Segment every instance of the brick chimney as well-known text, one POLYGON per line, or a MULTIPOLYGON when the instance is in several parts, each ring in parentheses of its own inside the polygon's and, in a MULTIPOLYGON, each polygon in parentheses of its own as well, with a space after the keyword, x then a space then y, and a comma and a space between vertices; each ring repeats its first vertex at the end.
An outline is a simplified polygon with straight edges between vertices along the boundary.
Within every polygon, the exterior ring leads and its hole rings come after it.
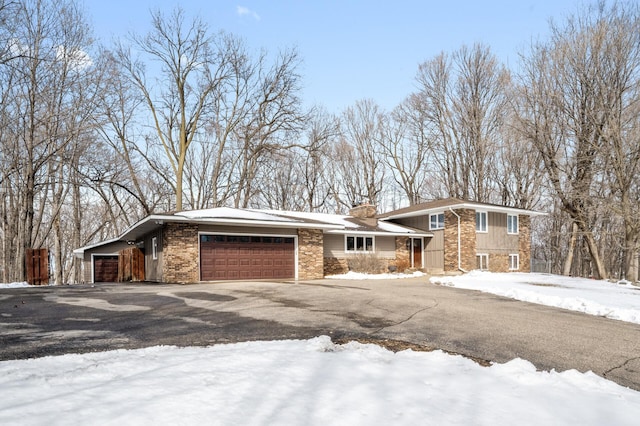
POLYGON ((377 226, 377 220, 376 216, 377 214, 377 210, 376 206, 367 203, 363 203, 354 207, 349 210, 349 215, 353 217, 361 220, 365 223, 370 226, 377 226))

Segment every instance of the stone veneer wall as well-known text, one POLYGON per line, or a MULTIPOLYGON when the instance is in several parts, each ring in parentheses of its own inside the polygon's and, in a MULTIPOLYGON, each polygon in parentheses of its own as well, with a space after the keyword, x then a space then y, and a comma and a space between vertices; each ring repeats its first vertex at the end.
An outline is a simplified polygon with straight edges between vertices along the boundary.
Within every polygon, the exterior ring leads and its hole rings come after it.
POLYGON ((325 276, 330 275, 334 275, 347 273, 349 270, 348 264, 348 260, 343 258, 329 257, 324 257, 324 261, 323 270, 325 276))
MULTIPOLYGON (((475 211, 471 209, 459 209, 454 212, 460 216, 460 246, 461 260, 460 265, 462 269, 469 271, 476 268, 476 240, 475 217, 475 211)), ((453 272, 458 271, 458 219, 454 213, 450 211, 445 211, 444 246, 444 272, 453 272)))
POLYGON ((403 236, 399 236, 395 238, 395 259, 394 266, 396 266, 398 272, 402 272, 407 269, 411 266, 410 252, 407 246, 407 241, 409 241, 409 237, 403 236))
POLYGON ((198 225, 178 223, 167 223, 164 229, 163 236, 162 279, 164 282, 177 283, 193 283, 199 281, 198 225))
POLYGON ((531 272, 531 267, 531 219, 529 216, 523 215, 519 215, 518 222, 519 220, 519 268, 520 272, 531 272))
POLYGON ((323 231, 318 229, 298 229, 298 279, 320 279, 324 277, 323 235, 323 231))
POLYGON ((494 272, 509 272, 509 255, 507 254, 491 253, 489 256, 489 271, 494 272))

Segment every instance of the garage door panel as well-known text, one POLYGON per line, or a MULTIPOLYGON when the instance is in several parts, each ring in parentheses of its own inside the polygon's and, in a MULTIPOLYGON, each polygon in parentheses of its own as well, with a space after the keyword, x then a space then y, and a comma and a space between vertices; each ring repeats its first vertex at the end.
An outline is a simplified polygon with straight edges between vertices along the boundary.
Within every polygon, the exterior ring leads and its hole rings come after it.
POLYGON ((116 282, 118 278, 118 258, 117 254, 112 256, 94 256, 94 282, 116 282))
POLYGON ((215 280, 252 279, 269 278, 295 278, 295 249, 294 238, 253 236, 249 237, 244 236, 206 235, 201 235, 200 247, 201 277, 202 281, 215 280))

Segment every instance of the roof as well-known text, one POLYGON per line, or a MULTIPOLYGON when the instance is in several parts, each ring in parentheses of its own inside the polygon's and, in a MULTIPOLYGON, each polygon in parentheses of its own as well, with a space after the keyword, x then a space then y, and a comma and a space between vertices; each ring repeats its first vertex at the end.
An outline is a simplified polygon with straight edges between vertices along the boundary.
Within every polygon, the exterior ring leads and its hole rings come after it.
POLYGON ((337 227, 333 229, 326 229, 326 233, 344 234, 351 233, 360 233, 388 235, 407 235, 432 237, 432 233, 401 225, 387 222, 360 219, 347 215, 285 211, 269 211, 261 210, 261 212, 266 212, 287 218, 294 218, 308 222, 330 224, 337 227))
POLYGON ((319 213, 309 213, 289 211, 245 209, 222 207, 216 208, 150 215, 131 226, 117 238, 108 241, 79 248, 73 251, 76 256, 83 257, 84 251, 118 241, 134 241, 161 227, 166 223, 182 223, 220 225, 228 225, 282 229, 294 229, 303 228, 321 229, 326 233, 350 234, 385 235, 392 236, 409 235, 417 237, 431 237, 431 233, 400 225, 376 220, 359 219, 351 216, 319 213))
POLYGON ((121 238, 115 238, 107 240, 101 242, 92 244, 73 250, 74 255, 81 257, 84 253, 84 251, 97 247, 99 247, 122 241, 119 239, 121 238))
POLYGON ((532 216, 546 215, 546 213, 494 204, 468 201, 462 200, 455 198, 450 198, 446 199, 442 199, 416 204, 408 207, 396 210, 379 215, 378 218, 382 220, 388 220, 419 216, 431 213, 439 212, 452 209, 467 209, 487 211, 532 216))

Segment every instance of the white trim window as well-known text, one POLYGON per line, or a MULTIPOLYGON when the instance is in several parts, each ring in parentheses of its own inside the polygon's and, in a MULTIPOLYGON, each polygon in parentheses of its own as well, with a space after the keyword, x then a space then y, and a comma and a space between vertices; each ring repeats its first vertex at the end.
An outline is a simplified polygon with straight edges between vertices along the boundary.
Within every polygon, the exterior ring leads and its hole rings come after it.
POLYGON ((476 232, 479 232, 484 233, 488 232, 488 213, 485 211, 476 211, 476 232))
POLYGON ((445 225, 444 224, 444 214, 445 213, 441 212, 440 213, 436 213, 432 214, 429 215, 429 230, 439 230, 444 229, 445 225))
POLYGON ((507 233, 510 234, 514 235, 519 233, 519 224, 518 215, 507 214, 507 233))
POLYGON ((152 258, 153 260, 157 260, 158 258, 158 250, 157 237, 153 236, 151 241, 152 251, 152 258))
POLYGON ((375 251, 375 237, 373 236, 349 235, 345 235, 345 252, 350 253, 370 253, 375 251))
POLYGON ((520 269, 519 266, 519 254, 509 254, 509 270, 511 271, 515 271, 520 269))
POLYGON ((477 269, 480 270, 484 271, 489 270, 489 255, 487 254, 477 254, 476 259, 477 257, 477 269))

